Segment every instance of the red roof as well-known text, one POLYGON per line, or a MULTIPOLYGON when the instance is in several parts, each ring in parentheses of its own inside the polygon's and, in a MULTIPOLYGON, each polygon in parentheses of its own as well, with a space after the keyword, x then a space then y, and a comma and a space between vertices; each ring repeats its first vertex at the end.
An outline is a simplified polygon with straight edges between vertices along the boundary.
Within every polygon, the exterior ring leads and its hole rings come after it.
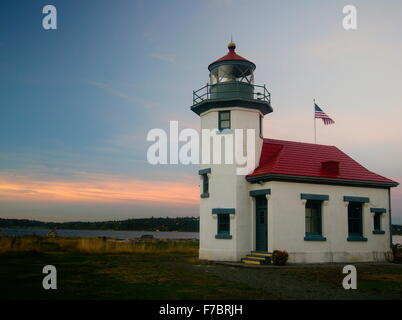
POLYGON ((318 178, 326 178, 348 180, 355 180, 367 182, 383 183, 397 185, 397 182, 374 173, 368 170, 336 147, 332 146, 271 139, 264 139, 259 165, 247 178, 257 177, 264 175, 285 175, 318 178), (339 171, 324 170, 327 166, 324 162, 339 162, 339 171))
POLYGON ((210 69, 211 66, 216 63, 224 61, 242 61, 247 62, 253 65, 255 69, 255 64, 254 63, 239 55, 235 52, 235 47, 230 47, 229 50, 229 52, 224 56, 211 63, 208 68, 210 69))

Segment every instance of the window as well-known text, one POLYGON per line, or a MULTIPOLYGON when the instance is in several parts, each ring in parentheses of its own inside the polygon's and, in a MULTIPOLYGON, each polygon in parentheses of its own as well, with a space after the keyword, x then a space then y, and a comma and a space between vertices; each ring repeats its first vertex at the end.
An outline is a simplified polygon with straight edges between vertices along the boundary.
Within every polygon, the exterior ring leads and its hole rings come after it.
POLYGON ((208 176, 209 175, 206 174, 202 175, 203 179, 203 193, 209 193, 209 181, 208 176))
POLYGON ((229 214, 219 214, 218 217, 218 235, 221 234, 225 234, 229 235, 230 233, 230 218, 229 214))
POLYGON ((219 131, 222 131, 226 129, 230 129, 231 127, 230 111, 219 111, 219 116, 218 125, 219 131))
POLYGON ((374 231, 381 231, 381 214, 383 213, 379 212, 375 212, 374 215, 374 231))
POLYGON ((349 202, 348 207, 348 230, 349 236, 360 236, 360 238, 363 234, 362 229, 362 203, 358 202, 349 202))
POLYGON ((213 85, 221 83, 239 82, 251 84, 254 84, 253 68, 250 66, 234 63, 226 64, 218 66, 211 70, 210 75, 210 84, 213 85))
POLYGON ((370 210, 373 214, 374 212, 373 223, 374 225, 373 234, 385 234, 385 231, 382 230, 381 222, 382 216, 382 214, 386 212, 386 209, 384 208, 371 208, 370 210))
POLYGON ((306 205, 306 233, 308 234, 310 233, 317 234, 321 235, 321 201, 313 200, 307 200, 306 205))
POLYGON ((382 214, 388 211, 384 208, 372 208, 371 207, 370 212, 374 213, 374 228, 373 233, 376 234, 385 234, 385 230, 381 230, 381 224, 382 214))
POLYGON ((230 234, 230 214, 235 214, 235 208, 213 208, 212 210, 212 214, 216 214, 217 216, 217 233, 215 236, 216 239, 232 239, 232 237, 230 234))
POLYGON ((206 198, 209 197, 209 179, 208 174, 202 174, 202 192, 201 196, 202 198, 206 198))
POLYGON ((201 187, 202 189, 201 198, 208 198, 209 196, 209 178, 208 174, 212 173, 211 172, 211 168, 204 168, 206 169, 202 169, 198 172, 202 180, 202 184, 201 187))
POLYGON ((322 237, 322 200, 307 200, 305 207, 305 240, 326 240, 326 238, 322 237))

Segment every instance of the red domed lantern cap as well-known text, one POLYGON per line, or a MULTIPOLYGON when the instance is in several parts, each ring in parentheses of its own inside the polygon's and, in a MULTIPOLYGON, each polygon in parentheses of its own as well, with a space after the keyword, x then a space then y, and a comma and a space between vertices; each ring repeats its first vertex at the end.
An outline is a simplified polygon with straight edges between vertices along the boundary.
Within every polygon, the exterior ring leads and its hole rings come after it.
POLYGON ((213 69, 214 65, 221 62, 228 61, 241 61, 246 62, 252 65, 252 68, 255 69, 256 67, 256 65, 252 62, 243 57, 242 57, 235 52, 236 45, 234 42, 230 42, 228 45, 229 52, 226 55, 211 63, 208 67, 209 70, 213 69))

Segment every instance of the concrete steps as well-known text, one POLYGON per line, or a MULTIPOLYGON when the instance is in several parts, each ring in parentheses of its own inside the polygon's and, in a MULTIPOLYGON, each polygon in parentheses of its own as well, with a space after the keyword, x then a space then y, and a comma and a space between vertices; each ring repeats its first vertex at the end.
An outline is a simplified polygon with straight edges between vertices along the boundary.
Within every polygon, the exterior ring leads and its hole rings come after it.
POLYGON ((247 257, 241 259, 241 263, 242 262, 246 264, 252 264, 259 265, 270 264, 271 262, 272 253, 263 251, 253 251, 249 254, 245 256, 247 257))

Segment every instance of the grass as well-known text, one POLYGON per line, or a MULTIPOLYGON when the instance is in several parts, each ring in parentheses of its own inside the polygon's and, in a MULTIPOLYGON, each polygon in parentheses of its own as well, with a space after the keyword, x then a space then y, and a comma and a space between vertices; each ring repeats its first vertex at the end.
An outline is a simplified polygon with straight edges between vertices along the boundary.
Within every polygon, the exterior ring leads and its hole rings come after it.
POLYGON ((57 238, 35 237, 0 237, 0 280, 1 286, 0 299, 230 299, 256 299, 262 296, 256 289, 224 280, 204 272, 198 272, 197 268, 211 265, 197 260, 198 240, 141 240, 125 241, 113 239, 91 238, 57 238), (42 268, 49 264, 56 266, 58 275, 58 290, 43 290, 42 285, 42 268))
POLYGON ((0 236, 0 253, 17 252, 48 252, 54 250, 97 254, 112 253, 179 253, 196 254, 198 249, 198 241, 194 240, 170 240, 140 239, 127 240, 109 239, 104 237, 100 238, 63 238, 59 237, 51 238, 36 236, 17 237, 7 236, 0 236))
POLYGON ((144 240, 140 239, 129 241, 101 238, 50 238, 34 236, 26 237, 2 237, 0 239, 0 300, 41 299, 224 299, 402 299, 402 265, 389 263, 355 264, 358 271, 358 290, 343 290, 342 285, 342 264, 300 265, 290 265, 282 267, 248 268, 214 264, 198 260, 198 240, 144 240), (58 290, 46 290, 42 289, 43 267, 50 264, 57 267, 58 290))

